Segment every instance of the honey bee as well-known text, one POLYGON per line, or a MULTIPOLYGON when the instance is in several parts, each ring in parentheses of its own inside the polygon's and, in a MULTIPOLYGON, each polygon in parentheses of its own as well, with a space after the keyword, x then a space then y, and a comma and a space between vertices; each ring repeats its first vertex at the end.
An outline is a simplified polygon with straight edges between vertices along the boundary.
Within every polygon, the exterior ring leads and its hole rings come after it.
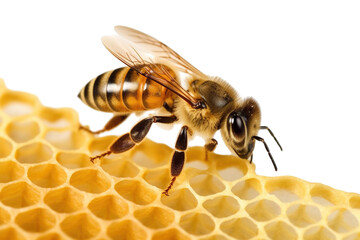
POLYGON ((102 41, 105 47, 117 58, 128 66, 104 73, 88 82, 80 92, 78 96, 85 104, 97 110, 115 114, 101 130, 94 132, 86 128, 82 127, 88 131, 97 134, 114 128, 126 119, 131 113, 157 109, 166 109, 167 115, 163 116, 150 116, 138 122, 131 130, 114 141, 106 152, 90 158, 92 162, 110 154, 125 152, 141 142, 145 138, 153 123, 171 124, 178 122, 183 125, 177 138, 171 164, 171 182, 163 192, 167 196, 175 180, 181 174, 185 160, 185 152, 188 147, 188 135, 198 134, 206 141, 205 152, 212 151, 217 147, 217 141, 212 137, 219 129, 225 143, 230 150, 242 159, 252 159, 255 142, 259 141, 263 143, 276 171, 278 169, 264 139, 256 135, 260 129, 267 129, 282 150, 281 146, 270 129, 260 125, 261 116, 259 104, 252 98, 243 99, 239 97, 234 88, 218 77, 210 77, 202 73, 165 44, 146 34, 131 28, 122 26, 115 26, 116 35, 103 37, 102 41), (183 88, 182 80, 186 84, 183 88))

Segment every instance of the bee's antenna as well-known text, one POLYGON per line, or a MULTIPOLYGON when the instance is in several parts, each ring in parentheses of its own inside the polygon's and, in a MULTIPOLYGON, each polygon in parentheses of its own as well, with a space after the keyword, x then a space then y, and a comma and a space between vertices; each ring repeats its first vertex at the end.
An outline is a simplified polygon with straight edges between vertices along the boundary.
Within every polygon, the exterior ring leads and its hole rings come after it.
POLYGON ((277 167, 275 162, 266 143, 264 139, 258 136, 253 136, 254 139, 258 141, 260 141, 264 144, 266 151, 267 151, 270 158, 275 169, 275 171, 277 171, 277 167))
POLYGON ((273 133, 270 129, 269 127, 265 126, 260 126, 260 129, 263 129, 268 130, 268 131, 270 134, 274 139, 278 145, 282 152, 283 150, 279 142, 273 133))

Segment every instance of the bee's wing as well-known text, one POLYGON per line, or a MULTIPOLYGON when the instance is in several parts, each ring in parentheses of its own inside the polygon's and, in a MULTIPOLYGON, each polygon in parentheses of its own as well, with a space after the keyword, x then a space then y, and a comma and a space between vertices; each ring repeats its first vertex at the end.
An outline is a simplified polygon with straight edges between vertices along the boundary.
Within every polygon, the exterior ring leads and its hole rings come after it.
POLYGON ((115 29, 119 36, 123 38, 132 43, 136 50, 138 50, 138 48, 142 49, 147 56, 152 55, 151 59, 152 58, 155 62, 170 66, 176 70, 193 76, 197 78, 206 78, 206 75, 204 74, 184 59, 172 49, 163 43, 156 39, 146 34, 134 29, 128 27, 122 26, 116 26, 115 29))
POLYGON ((160 65, 164 65, 175 71, 185 73, 197 78, 205 79, 206 76, 181 57, 174 51, 161 42, 148 35, 134 29, 122 26, 116 26, 115 31, 120 35, 112 36, 103 36, 102 41, 106 48, 116 57, 124 63, 141 74, 157 82, 172 91, 178 95, 195 108, 201 108, 201 101, 190 95, 186 90, 181 87, 180 83, 173 78, 165 68, 160 65))

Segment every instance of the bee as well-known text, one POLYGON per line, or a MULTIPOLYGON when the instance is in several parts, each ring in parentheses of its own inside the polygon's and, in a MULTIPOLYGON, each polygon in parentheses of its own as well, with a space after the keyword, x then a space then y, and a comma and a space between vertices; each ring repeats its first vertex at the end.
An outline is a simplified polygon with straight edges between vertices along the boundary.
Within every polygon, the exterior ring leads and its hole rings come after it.
POLYGON ((95 134, 110 130, 117 126, 127 118, 131 113, 159 109, 164 109, 167 114, 147 117, 133 126, 131 130, 114 141, 106 152, 89 159, 93 161, 114 153, 122 153, 132 148, 145 138, 153 123, 171 124, 178 122, 182 124, 181 129, 176 141, 171 163, 171 181, 162 194, 167 194, 182 171, 185 161, 185 153, 187 149, 189 136, 196 134, 204 138, 206 142, 205 146, 206 158, 209 151, 213 151, 217 145, 217 141, 212 137, 219 129, 226 145, 233 153, 243 159, 252 159, 255 142, 259 141, 263 143, 276 171, 276 164, 264 139, 257 135, 259 130, 264 129, 269 132, 282 150, 281 146, 270 129, 260 125, 261 116, 259 104, 252 97, 243 99, 239 97, 234 88, 218 77, 210 77, 204 74, 163 43, 148 35, 137 30, 123 26, 115 26, 116 35, 103 37, 102 41, 105 47, 117 58, 128 66, 104 73, 93 79, 84 86, 78 96, 85 104, 99 111, 110 112, 115 114, 101 130, 93 132, 86 128, 82 128, 95 134))

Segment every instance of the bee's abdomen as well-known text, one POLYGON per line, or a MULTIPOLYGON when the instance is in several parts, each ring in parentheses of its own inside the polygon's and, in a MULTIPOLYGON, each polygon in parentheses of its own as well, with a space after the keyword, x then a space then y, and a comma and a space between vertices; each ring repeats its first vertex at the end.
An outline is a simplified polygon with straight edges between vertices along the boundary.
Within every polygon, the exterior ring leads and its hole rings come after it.
POLYGON ((124 67, 111 71, 102 74, 88 82, 84 88, 80 92, 78 96, 85 104, 99 111, 112 112, 122 112, 127 113, 137 111, 142 111, 159 108, 163 106, 165 99, 169 96, 170 92, 164 87, 152 80, 140 74, 128 67, 124 67))

